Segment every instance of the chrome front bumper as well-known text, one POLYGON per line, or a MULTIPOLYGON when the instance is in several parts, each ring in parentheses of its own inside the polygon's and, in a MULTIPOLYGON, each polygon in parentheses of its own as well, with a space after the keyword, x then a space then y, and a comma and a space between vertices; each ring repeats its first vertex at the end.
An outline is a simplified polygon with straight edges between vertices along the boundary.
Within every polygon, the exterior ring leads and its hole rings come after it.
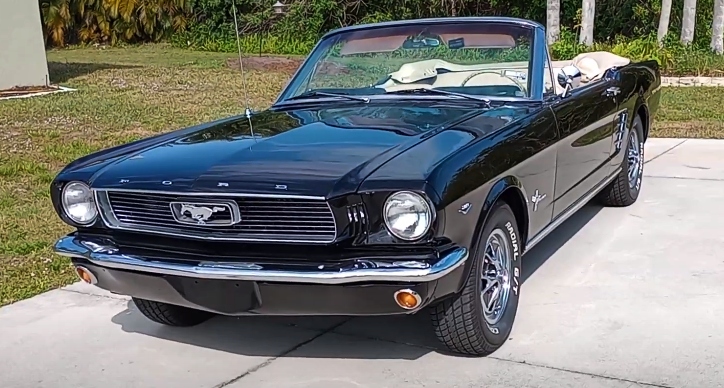
POLYGON ((58 240, 54 246, 55 252, 66 257, 84 259, 100 267, 115 269, 136 271, 146 273, 208 279, 295 283, 330 284, 341 284, 359 282, 426 282, 438 280, 463 265, 468 257, 468 250, 464 248, 456 248, 431 265, 423 261, 400 261, 376 268, 357 268, 334 271, 320 269, 305 271, 296 271, 265 269, 262 264, 250 263, 203 261, 186 263, 161 261, 125 254, 108 240, 74 235, 69 235, 58 240))

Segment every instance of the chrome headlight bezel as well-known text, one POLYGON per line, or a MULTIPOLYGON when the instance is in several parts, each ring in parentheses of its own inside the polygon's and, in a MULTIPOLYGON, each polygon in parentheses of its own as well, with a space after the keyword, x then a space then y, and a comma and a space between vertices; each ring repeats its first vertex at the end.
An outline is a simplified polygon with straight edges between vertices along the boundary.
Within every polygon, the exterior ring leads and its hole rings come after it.
POLYGON ((401 240, 410 242, 419 240, 426 236, 432 227, 435 215, 434 208, 429 200, 425 195, 411 191, 396 191, 387 196, 382 208, 383 212, 383 220, 386 228, 391 235, 401 240), (390 211, 394 205, 393 202, 401 199, 401 197, 408 201, 412 201, 420 211, 411 213, 423 214, 426 219, 426 223, 422 228, 418 228, 413 234, 405 234, 399 230, 395 229, 393 225, 394 220, 391 219, 390 211))
POLYGON ((86 226, 92 224, 97 220, 99 213, 92 189, 86 183, 79 181, 71 181, 64 185, 60 195, 60 203, 65 216, 68 220, 77 225, 86 226), (86 204, 88 210, 85 215, 88 217, 80 217, 74 216, 71 207, 79 204, 86 204), (69 198, 69 190, 78 190, 82 192, 79 199, 73 201, 73 198, 69 198))

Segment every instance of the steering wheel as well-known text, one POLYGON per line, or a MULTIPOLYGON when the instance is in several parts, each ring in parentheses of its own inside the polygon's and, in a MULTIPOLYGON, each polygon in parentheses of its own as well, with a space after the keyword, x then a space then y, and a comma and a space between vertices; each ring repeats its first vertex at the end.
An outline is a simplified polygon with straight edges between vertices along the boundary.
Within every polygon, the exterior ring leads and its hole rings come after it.
POLYGON ((499 72, 491 70, 487 70, 485 71, 480 71, 473 74, 465 78, 465 80, 461 83, 461 87, 463 87, 473 78, 479 75, 491 73, 510 80, 519 88, 521 92, 525 92, 525 87, 516 79, 510 76, 502 74, 499 72))

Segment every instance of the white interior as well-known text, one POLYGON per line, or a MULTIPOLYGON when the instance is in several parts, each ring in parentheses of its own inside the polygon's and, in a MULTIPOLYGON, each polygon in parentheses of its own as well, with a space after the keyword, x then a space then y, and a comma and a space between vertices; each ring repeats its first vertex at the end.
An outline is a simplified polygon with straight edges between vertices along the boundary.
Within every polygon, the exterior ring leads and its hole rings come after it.
MULTIPOLYGON (((393 91, 424 87, 503 85, 516 85, 525 93, 527 83, 528 61, 472 65, 458 65, 442 60, 433 59, 403 64, 398 70, 390 74, 391 78, 385 83, 378 86, 388 91, 393 91)), ((557 77, 563 67, 570 65, 577 67, 581 73, 581 86, 600 79, 608 69, 628 65, 630 60, 612 53, 601 51, 581 54, 570 60, 552 62, 553 76, 557 77)), ((551 80, 550 74, 546 71, 544 81, 546 88, 554 87, 557 94, 563 93, 563 89, 555 79, 551 80)))

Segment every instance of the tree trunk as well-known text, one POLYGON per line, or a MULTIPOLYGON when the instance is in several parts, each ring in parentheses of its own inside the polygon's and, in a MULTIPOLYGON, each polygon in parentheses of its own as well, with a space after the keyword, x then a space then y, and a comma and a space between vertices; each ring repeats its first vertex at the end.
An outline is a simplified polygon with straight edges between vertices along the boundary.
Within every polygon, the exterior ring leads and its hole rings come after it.
POLYGON ((696 0, 684 0, 683 12, 682 19, 681 42, 685 45, 689 45, 693 42, 694 36, 696 17, 696 0))
POLYGON ((560 34, 560 0, 547 0, 547 19, 546 17, 547 24, 546 28, 547 34, 547 41, 549 45, 554 43, 559 40, 560 34))
POLYGON ((714 3, 711 44, 710 45, 711 49, 715 52, 720 55, 724 54, 724 0, 715 0, 714 3))
POLYGON ((582 18, 580 40, 579 38, 580 43, 588 47, 592 46, 593 42, 594 23, 595 13, 595 0, 582 0, 582 18))
POLYGON ((672 5, 672 0, 662 0, 661 12, 659 22, 657 34, 657 39, 660 46, 663 45, 663 41, 668 32, 669 27, 670 23, 670 17, 672 5))

